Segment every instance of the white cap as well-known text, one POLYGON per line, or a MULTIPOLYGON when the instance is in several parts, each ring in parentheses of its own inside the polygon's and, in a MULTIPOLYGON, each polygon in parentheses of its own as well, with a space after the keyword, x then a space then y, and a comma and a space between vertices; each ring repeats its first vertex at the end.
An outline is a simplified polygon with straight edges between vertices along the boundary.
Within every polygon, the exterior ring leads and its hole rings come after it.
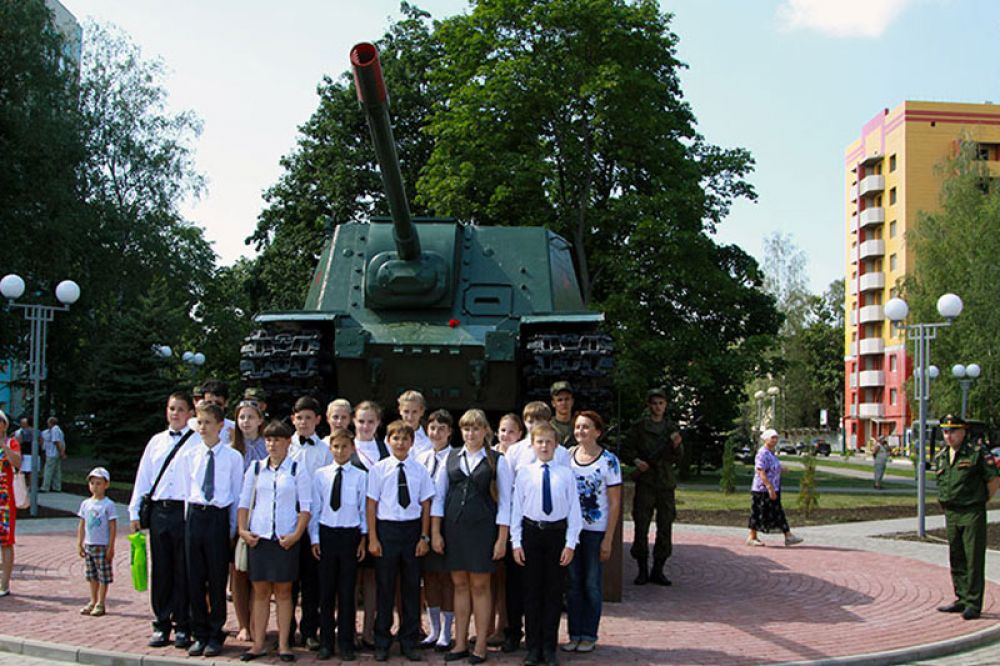
POLYGON ((1 409, 0 411, 0 420, 1 420, 9 424, 10 423, 9 419, 6 415, 1 409))
POLYGON ((87 476, 88 480, 92 477, 98 477, 110 482, 110 474, 106 468, 102 467, 97 467, 92 469, 87 476))
POLYGON ((765 441, 778 436, 778 432, 772 428, 770 428, 761 433, 761 439, 765 441))

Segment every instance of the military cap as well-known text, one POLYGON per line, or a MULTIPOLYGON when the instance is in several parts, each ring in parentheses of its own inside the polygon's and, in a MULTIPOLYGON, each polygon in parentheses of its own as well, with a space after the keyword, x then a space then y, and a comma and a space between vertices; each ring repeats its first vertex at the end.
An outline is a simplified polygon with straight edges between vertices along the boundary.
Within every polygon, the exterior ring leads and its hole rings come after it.
POLYGON ((941 419, 940 428, 943 430, 953 430, 962 429, 967 426, 966 421, 961 417, 950 414, 941 419))
POLYGON ((251 387, 246 389, 243 396, 245 400, 267 401, 267 394, 263 389, 251 387))
POLYGON ((651 389, 647 391, 646 397, 647 401, 657 397, 667 400, 667 395, 665 389, 662 387, 657 387, 651 389))
POLYGON ((567 381, 558 381, 553 383, 550 390, 550 394, 553 398, 559 393, 564 391, 568 392, 572 394, 573 390, 571 384, 567 381))

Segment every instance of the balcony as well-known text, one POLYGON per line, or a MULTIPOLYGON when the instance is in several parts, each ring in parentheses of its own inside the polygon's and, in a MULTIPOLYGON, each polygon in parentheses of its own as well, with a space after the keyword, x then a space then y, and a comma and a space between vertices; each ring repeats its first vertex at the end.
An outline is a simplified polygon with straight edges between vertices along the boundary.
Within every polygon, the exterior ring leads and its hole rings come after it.
POLYGON ((848 292, 852 295, 858 294, 857 279, 849 279, 848 282, 848 292))
POLYGON ((864 292, 884 289, 885 285, 885 276, 884 272, 872 272, 861 275, 859 281, 860 291, 864 292))
POLYGON ((849 194, 849 202, 853 202, 857 201, 858 195, 858 186, 859 185, 855 184, 851 186, 849 194))
POLYGON ((858 186, 858 192, 861 197, 877 194, 885 190, 885 177, 882 175, 870 175, 861 180, 858 186))
POLYGON ((875 150, 868 154, 857 162, 857 165, 867 167, 873 166, 879 163, 883 159, 883 155, 879 151, 875 150))
POLYGON ((859 221, 857 214, 852 214, 850 225, 850 233, 854 234, 858 233, 860 228, 859 221))
POLYGON ((866 208, 866 209, 861 212, 859 218, 861 228, 883 224, 885 221, 885 209, 880 206, 866 208))
POLYGON ((862 388, 883 387, 885 382, 884 377, 884 372, 880 370, 866 370, 858 373, 858 386, 862 388))
POLYGON ((884 406, 880 403, 860 403, 858 412, 860 418, 880 418, 884 417, 884 406))
POLYGON ((862 324, 871 323, 875 323, 884 321, 884 313, 881 305, 868 305, 860 308, 858 319, 858 323, 862 324))
POLYGON ((861 340, 859 346, 860 355, 881 355, 884 351, 884 339, 880 337, 875 337, 871 338, 866 338, 861 340))
POLYGON ((852 342, 849 346, 848 350, 848 354, 851 358, 857 356, 858 352, 858 342, 852 342))
POLYGON ((881 257, 885 255, 885 244, 884 240, 878 239, 873 239, 862 242, 858 248, 858 259, 863 260, 881 257))

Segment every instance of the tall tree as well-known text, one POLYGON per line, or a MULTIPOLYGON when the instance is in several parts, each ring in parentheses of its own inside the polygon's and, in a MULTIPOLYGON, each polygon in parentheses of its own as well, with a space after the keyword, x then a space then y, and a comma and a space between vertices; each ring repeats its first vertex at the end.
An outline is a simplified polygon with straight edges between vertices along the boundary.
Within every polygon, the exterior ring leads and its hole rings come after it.
POLYGON ((933 346, 933 362, 942 369, 942 378, 934 383, 932 391, 932 413, 942 414, 960 409, 960 391, 950 372, 952 364, 977 362, 982 368, 982 376, 971 385, 969 416, 988 420, 994 429, 1000 424, 1000 352, 996 340, 996 331, 1000 329, 1000 311, 997 307, 1000 279, 992 268, 1000 249, 1000 235, 996 232, 1000 219, 1000 186, 985 161, 978 159, 977 145, 972 139, 965 139, 957 156, 941 165, 943 181, 939 211, 921 213, 906 239, 915 259, 915 268, 903 285, 903 294, 911 307, 909 321, 922 322, 939 320, 935 303, 942 293, 957 293, 964 302, 963 311, 952 327, 941 332, 933 346))

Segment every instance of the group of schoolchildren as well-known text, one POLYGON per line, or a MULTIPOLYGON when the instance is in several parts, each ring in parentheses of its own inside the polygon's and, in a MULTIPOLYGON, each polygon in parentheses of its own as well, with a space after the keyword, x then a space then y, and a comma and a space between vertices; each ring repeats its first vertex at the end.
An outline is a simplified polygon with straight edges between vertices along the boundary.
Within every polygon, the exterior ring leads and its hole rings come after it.
MULTIPOLYGON (((325 413, 331 434, 322 440, 316 434, 325 414, 315 398, 296 400, 289 424, 268 418, 264 393, 251 388, 234 409, 234 422, 225 417, 229 391, 223 382, 209 381, 192 398, 180 391, 169 395, 166 409, 167 429, 150 438, 139 464, 129 510, 132 531, 148 527, 151 563, 152 647, 177 646, 192 656, 216 656, 222 652, 229 591, 239 627, 238 640, 253 642, 240 659, 248 662, 267 653, 266 634, 273 600, 277 615, 279 659, 292 662, 296 626, 303 644, 323 659, 355 660, 358 648, 372 649, 377 661, 386 661, 394 638, 409 661, 422 661, 421 647, 444 652, 445 661, 486 662, 491 645, 513 653, 525 638, 525 664, 556 664, 557 633, 565 596, 569 638, 562 651, 594 651, 601 614, 602 562, 609 559, 621 502, 621 471, 617 457, 598 443, 605 426, 595 411, 573 412, 572 387, 559 381, 551 389, 555 415, 545 402, 528 403, 521 414, 506 414, 493 429, 481 409, 466 410, 456 425, 462 446, 453 446, 454 422, 446 409, 426 414, 423 395, 410 389, 398 397, 399 419, 387 425, 385 441, 377 438, 383 411, 371 400, 352 407, 344 398, 331 401, 325 413), (356 602, 360 597, 364 614, 359 636, 356 624, 356 602), (431 630, 424 634, 419 616, 424 605, 431 630), (239 539, 245 543, 245 563, 233 548, 239 539), (469 638, 469 621, 474 616, 477 635, 469 638)), ((92 598, 82 613, 103 615, 114 545, 114 509, 104 494, 111 475, 100 467, 89 474, 92 497, 81 506, 80 555, 86 558, 92 598)))

